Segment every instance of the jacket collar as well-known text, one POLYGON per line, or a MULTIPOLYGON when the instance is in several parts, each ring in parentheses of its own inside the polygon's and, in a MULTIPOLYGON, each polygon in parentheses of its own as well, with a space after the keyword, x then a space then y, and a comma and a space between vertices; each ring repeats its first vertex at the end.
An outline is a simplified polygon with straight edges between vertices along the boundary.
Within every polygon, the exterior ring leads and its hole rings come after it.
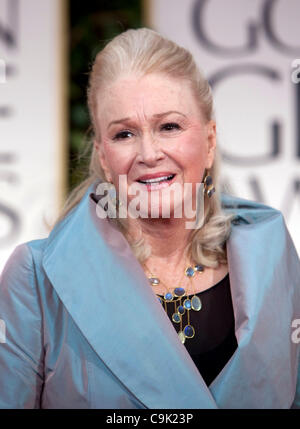
MULTIPOLYGON (((279 324, 275 316, 282 297, 282 282, 287 280, 279 270, 274 271, 277 262, 287 266, 289 256, 295 261, 295 254, 284 255, 284 245, 277 251, 268 255, 264 253, 260 236, 272 238, 274 229, 282 219, 279 212, 253 202, 222 195, 223 208, 236 214, 231 235, 227 242, 228 263, 238 348, 221 372, 208 388, 187 351, 179 340, 176 332, 149 285, 143 271, 122 234, 106 219, 100 219, 96 216, 95 203, 90 197, 90 193, 95 191, 97 183, 93 183, 88 189, 80 203, 51 232, 44 252, 43 266, 48 277, 66 308, 94 350, 120 381, 148 408, 233 408, 232 404, 240 404, 235 408, 258 408, 267 401, 274 407, 285 408, 292 400, 294 386, 293 381, 284 379, 286 387, 282 388, 282 378, 275 372, 284 366, 287 372, 296 365, 296 352, 289 342, 290 319, 293 310, 291 301, 281 303, 282 315, 279 324), (285 342, 279 345, 274 340, 274 332, 284 334, 285 342), (271 362, 274 369, 268 368, 271 362), (272 292, 271 309, 269 307, 272 292)), ((296 275, 300 276, 300 268, 291 272, 283 271, 296 286, 296 275)), ((286 240, 286 231, 280 227, 280 240, 286 240)))

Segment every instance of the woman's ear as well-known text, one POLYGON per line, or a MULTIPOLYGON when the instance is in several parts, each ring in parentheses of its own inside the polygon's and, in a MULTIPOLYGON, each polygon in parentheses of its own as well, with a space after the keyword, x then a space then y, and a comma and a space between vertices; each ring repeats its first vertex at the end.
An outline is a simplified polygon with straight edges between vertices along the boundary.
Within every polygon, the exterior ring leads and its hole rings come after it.
POLYGON ((96 140, 93 141, 93 142, 95 149, 98 153, 98 158, 101 166, 104 172, 105 176, 107 182, 112 182, 111 176, 106 158, 103 148, 103 146, 96 140))
POLYGON ((211 120, 206 125, 207 146, 207 157, 206 168, 209 169, 212 167, 214 161, 216 148, 216 125, 215 121, 211 120))

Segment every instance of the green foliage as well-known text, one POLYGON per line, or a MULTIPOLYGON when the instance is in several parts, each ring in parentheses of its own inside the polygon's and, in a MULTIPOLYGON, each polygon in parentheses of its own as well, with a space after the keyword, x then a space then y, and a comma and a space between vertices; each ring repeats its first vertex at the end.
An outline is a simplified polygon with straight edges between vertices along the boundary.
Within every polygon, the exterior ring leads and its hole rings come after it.
POLYGON ((75 0, 69 0, 69 11, 70 33, 69 45, 70 59, 70 73, 69 78, 70 86, 69 90, 70 98, 70 106, 69 127, 70 131, 69 152, 69 180, 68 185, 70 190, 80 182, 86 175, 87 165, 90 152, 83 154, 90 136, 90 121, 87 106, 86 92, 89 71, 96 55, 108 41, 118 34, 130 28, 138 28, 143 26, 142 19, 142 4, 141 0, 124 1, 125 0, 87 0, 83 1, 75 0))

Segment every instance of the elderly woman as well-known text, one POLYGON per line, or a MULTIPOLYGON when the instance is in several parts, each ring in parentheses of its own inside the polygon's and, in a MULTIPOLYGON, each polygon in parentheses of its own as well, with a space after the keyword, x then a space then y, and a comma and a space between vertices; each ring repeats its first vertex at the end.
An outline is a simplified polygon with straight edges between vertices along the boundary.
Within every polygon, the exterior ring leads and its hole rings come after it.
POLYGON ((17 246, 6 265, 1 278, 0 297, 0 316, 6 327, 6 341, 0 345, 0 407, 7 408, 300 408, 300 381, 297 382, 300 335, 295 331, 300 314, 300 262, 281 213, 270 207, 220 192, 218 181, 218 156, 210 86, 196 66, 190 53, 150 29, 128 30, 113 39, 97 56, 90 75, 88 102, 94 134, 89 176, 71 193, 61 214, 48 238, 28 242, 17 246), (184 206, 193 209, 188 212, 178 210, 184 206))

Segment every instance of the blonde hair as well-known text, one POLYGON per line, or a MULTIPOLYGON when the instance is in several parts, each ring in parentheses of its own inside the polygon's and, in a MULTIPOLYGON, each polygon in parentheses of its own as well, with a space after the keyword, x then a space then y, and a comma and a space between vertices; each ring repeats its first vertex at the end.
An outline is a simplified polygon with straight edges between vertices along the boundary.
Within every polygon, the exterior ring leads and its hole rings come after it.
MULTIPOLYGON (((94 137, 101 144, 101 134, 97 124, 97 100, 101 100, 100 95, 107 85, 115 81, 123 74, 133 73, 142 76, 151 73, 164 74, 169 77, 187 80, 191 85, 205 121, 213 120, 213 101, 210 85, 198 68, 190 52, 152 30, 145 28, 134 30, 128 30, 115 37, 97 54, 89 76, 89 83, 87 91, 87 99, 94 137)), ((190 242, 186 250, 188 255, 196 262, 209 267, 216 267, 221 263, 227 263, 226 247, 225 243, 230 234, 232 216, 222 211, 218 182, 219 176, 220 155, 217 148, 213 165, 210 171, 216 191, 210 199, 205 195, 204 204, 204 222, 201 228, 192 232, 190 242)), ((99 179, 105 181, 105 175, 100 164, 98 154, 91 140, 87 144, 86 151, 92 148, 87 176, 69 195, 56 224, 66 216, 69 211, 79 203, 89 186, 99 179)), ((127 234, 127 224, 126 219, 117 218, 113 220, 128 240, 137 259, 141 262, 150 256, 151 250, 143 238, 133 242, 127 234)))

